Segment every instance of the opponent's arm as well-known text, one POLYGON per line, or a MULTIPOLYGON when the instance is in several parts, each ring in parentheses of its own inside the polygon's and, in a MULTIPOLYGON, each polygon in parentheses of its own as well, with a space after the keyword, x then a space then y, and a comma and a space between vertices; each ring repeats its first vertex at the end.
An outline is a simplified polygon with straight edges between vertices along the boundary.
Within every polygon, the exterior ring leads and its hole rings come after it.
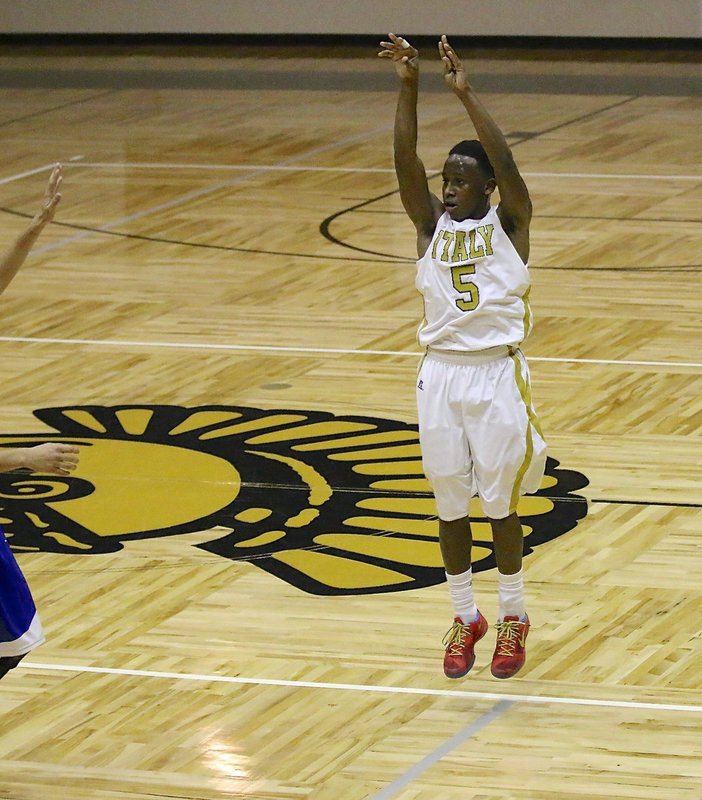
POLYGON ((403 38, 390 33, 390 41, 380 42, 382 49, 378 55, 392 60, 400 80, 400 87, 394 125, 394 160, 402 204, 417 230, 417 248, 419 256, 423 255, 431 240, 436 223, 444 210, 442 202, 429 191, 425 168, 417 153, 418 51, 403 38))
POLYGON ((77 467, 79 449, 75 446, 62 443, 46 443, 30 447, 8 448, 0 448, 0 472, 5 472, 21 468, 27 468, 34 472, 66 476, 77 467))
POLYGON ((52 170, 41 207, 24 232, 18 236, 14 243, 5 254, 0 257, 0 293, 2 293, 15 276, 22 265, 44 227, 53 219, 56 207, 61 198, 60 189, 62 178, 61 165, 57 164, 52 170))
MULTIPOLYGON (((53 219, 56 206, 61 199, 60 188, 62 181, 61 165, 57 164, 53 169, 48 182, 41 208, 32 220, 27 228, 0 259, 0 293, 4 290, 17 273, 44 227, 53 219)), ((14 469, 27 468, 34 472, 58 475, 68 475, 78 464, 78 450, 77 446, 60 443, 46 443, 30 447, 0 448, 0 472, 6 472, 14 469)))
POLYGON ((527 263, 529 252, 529 226, 532 214, 532 205, 526 185, 514 161, 511 150, 502 132, 476 94, 467 77, 463 64, 444 35, 439 42, 439 52, 444 65, 444 80, 462 102, 475 128, 478 136, 493 166, 500 197, 498 212, 502 224, 522 259, 527 263))

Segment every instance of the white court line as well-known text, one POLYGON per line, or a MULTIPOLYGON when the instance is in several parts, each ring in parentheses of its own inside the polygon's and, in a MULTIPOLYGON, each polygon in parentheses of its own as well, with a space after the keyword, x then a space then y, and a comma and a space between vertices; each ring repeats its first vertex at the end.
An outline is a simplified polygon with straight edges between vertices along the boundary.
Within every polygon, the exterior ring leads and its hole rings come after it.
MULTIPOLYGON (((285 165, 206 164, 195 164, 144 162, 70 162, 66 166, 74 167, 152 169, 218 170, 301 171, 344 173, 370 173, 395 174, 394 168, 351 168, 296 165, 295 166, 285 165)), ((677 181, 675 180, 702 182, 702 175, 658 175, 636 174, 577 173, 537 172, 522 171, 524 177, 543 177, 589 179, 642 180, 660 180, 677 181)), ((441 172, 441 170, 427 168, 427 172, 441 172)))
MULTIPOLYGON (((309 354, 378 355, 420 358, 424 353, 420 351, 406 351, 374 350, 346 348, 322 348, 262 345, 245 345, 210 343, 178 342, 154 342, 119 340, 68 339, 55 338, 0 336, 0 342, 10 342, 79 345, 196 349, 234 351, 278 352, 309 354)), ((627 366, 674 367, 702 368, 702 362, 650 361, 607 359, 590 359, 563 357, 546 357, 528 356, 529 362, 543 362, 620 365, 627 366)))
POLYGON ((562 705, 639 710, 666 711, 702 714, 702 705, 661 703, 618 700, 606 700, 548 695, 536 695, 419 688, 293 680, 238 677, 192 673, 179 673, 163 671, 126 669, 57 664, 45 664, 22 661, 17 668, 82 673, 87 673, 201 682, 210 682, 249 685, 274 686, 292 688, 327 689, 331 690, 366 692, 386 694, 413 695, 480 700, 489 700, 562 705))
MULTIPOLYGON (((84 239, 102 231, 108 231, 117 226, 140 219, 150 215, 182 205, 190 201, 207 196, 223 189, 227 189, 248 181, 271 168, 270 165, 263 167, 253 167, 249 173, 227 181, 217 183, 199 190, 189 192, 174 199, 126 216, 108 222, 92 230, 82 232, 53 243, 38 248, 33 251, 34 255, 40 255, 84 239)), ((372 138, 377 135, 392 129, 392 125, 385 125, 369 131, 344 138, 335 142, 319 146, 281 161, 279 165, 272 165, 276 168, 284 167, 304 159, 357 142, 372 138)), ((78 164, 68 162, 72 166, 79 165, 85 162, 78 164)))
MULTIPOLYGON (((77 162, 69 159, 60 163, 67 167, 75 168, 77 167, 115 169, 173 169, 215 171, 249 171, 264 172, 269 171, 357 173, 395 174, 394 168, 360 168, 326 167, 306 165, 293 165, 282 163, 278 165, 234 164, 197 164, 142 162, 77 162)), ((542 177, 592 179, 693 181, 698 182, 702 181, 702 176, 677 175, 612 174, 600 173, 521 172, 524 177, 542 177)), ((53 163, 0 179, 0 186, 53 168, 55 161, 53 163)), ((428 169, 429 172, 440 172, 440 169, 428 169)))
POLYGON ((702 175, 697 176, 693 175, 661 175, 639 174, 621 174, 599 173, 567 173, 545 172, 522 172, 522 176, 533 177, 572 178, 585 179, 605 179, 628 180, 665 180, 674 181, 678 180, 699 182, 702 181, 702 175))
POLYGON ((557 357, 540 357, 528 356, 528 361, 545 362, 575 363, 588 364, 614 364, 630 366, 675 367, 679 367, 702 368, 702 363, 692 362, 660 361, 648 361, 609 359, 592 359, 557 357))
POLYGON ((286 165, 228 164, 196 164, 131 162, 127 163, 107 162, 71 162, 66 166, 117 169, 168 169, 201 170, 205 171, 214 170, 224 171, 228 170, 237 171, 245 170, 268 171, 301 171, 347 173, 371 173, 394 174, 395 170, 391 168, 354 168, 286 165))
POLYGON ((51 164, 45 165, 20 173, 0 179, 0 185, 8 184, 17 180, 36 174, 53 169, 57 162, 52 162, 51 164))

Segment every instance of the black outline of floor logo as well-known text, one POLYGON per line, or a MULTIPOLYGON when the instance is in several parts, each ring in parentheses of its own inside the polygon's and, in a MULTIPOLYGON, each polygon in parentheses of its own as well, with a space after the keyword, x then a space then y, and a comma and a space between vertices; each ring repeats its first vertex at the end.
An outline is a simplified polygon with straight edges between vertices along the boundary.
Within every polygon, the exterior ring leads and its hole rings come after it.
MULTIPOLYGON (((342 415, 321 411, 223 406, 120 405, 55 407, 36 410, 33 414, 56 432, 0 436, 3 446, 38 444, 47 441, 71 441, 81 447, 81 464, 75 476, 60 478, 17 472, 0 474, 0 513, 9 542, 16 552, 34 551, 93 555, 118 552, 127 541, 205 531, 213 538, 194 546, 232 561, 247 561, 308 593, 323 595, 353 595, 407 590, 439 584, 445 580, 437 542, 438 530, 432 496, 422 474, 416 425, 388 419, 342 415), (80 524, 74 511, 80 507, 102 516, 104 523, 80 524), (120 519, 129 517, 131 524, 120 530, 120 519), (92 475, 89 464, 103 465, 92 475), (106 484, 112 487, 112 495, 100 488, 106 484), (123 494, 116 496, 114 486, 123 487, 123 494)), ((519 511, 525 530, 525 553, 574 529, 587 513, 587 500, 576 492, 588 484, 587 478, 549 458, 542 490, 523 499, 519 511)), ((496 567, 491 541, 482 534, 489 528, 485 519, 474 515, 474 572, 496 567)))

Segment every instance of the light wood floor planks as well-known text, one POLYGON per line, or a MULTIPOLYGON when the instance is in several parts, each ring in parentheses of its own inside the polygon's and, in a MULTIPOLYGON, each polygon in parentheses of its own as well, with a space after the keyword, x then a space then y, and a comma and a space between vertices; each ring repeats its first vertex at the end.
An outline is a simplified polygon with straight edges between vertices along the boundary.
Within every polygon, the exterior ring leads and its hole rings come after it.
MULTIPOLYGON (((2 165, 0 172, 0 247, 10 242, 36 207, 50 163, 66 164, 63 203, 21 274, 2 298, 0 444, 60 437, 81 442, 83 460, 72 484, 5 475, 0 516, 35 595, 48 640, 0 684, 0 799, 377 800, 695 800, 702 797, 702 554, 702 385, 700 273, 702 269, 702 100, 688 88, 701 72, 697 62, 480 58, 472 62, 490 109, 507 133, 534 199, 531 298, 537 326, 527 345, 537 406, 555 461, 539 499, 524 507, 532 552, 525 560, 532 631, 526 668, 509 683, 490 678, 491 632, 479 649, 475 670, 461 682, 447 681, 441 670, 441 639, 451 617, 426 487, 417 471, 414 398, 419 300, 413 285, 413 233, 397 198, 391 151, 394 83, 374 56, 334 52, 177 54, 146 49, 132 55, 6 51, 0 57, 2 165)), ((420 153, 429 170, 439 170, 449 145, 471 133, 454 98, 440 86, 437 61, 427 53, 420 119, 420 153)), ((496 577, 489 569, 476 575, 477 601, 490 620, 496 613, 496 577)))

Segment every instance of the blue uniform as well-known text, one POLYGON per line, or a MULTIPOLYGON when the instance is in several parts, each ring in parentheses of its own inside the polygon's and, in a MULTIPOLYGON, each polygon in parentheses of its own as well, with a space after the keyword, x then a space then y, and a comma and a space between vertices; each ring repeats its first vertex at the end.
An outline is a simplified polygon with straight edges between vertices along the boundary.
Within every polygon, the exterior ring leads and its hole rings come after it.
POLYGON ((44 634, 29 587, 11 551, 1 527, 0 530, 0 657, 21 656, 44 642, 44 634))

